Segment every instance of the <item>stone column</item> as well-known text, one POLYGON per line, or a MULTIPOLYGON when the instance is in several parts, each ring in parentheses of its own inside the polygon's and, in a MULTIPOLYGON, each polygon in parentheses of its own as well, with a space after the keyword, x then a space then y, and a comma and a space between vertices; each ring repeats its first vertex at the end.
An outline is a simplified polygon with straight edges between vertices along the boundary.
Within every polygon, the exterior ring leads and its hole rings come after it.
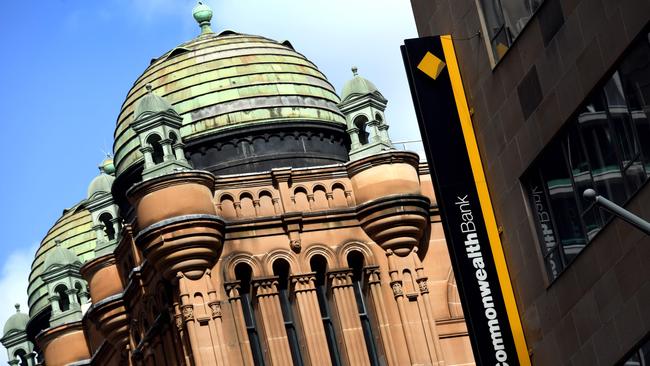
POLYGON ((210 310, 211 323, 210 326, 210 332, 213 340, 212 345, 217 364, 223 366, 227 365, 227 360, 224 354, 224 350, 222 348, 222 342, 224 341, 223 332, 222 319, 221 302, 218 300, 216 291, 212 285, 211 270, 207 269, 204 278, 203 276, 204 285, 207 290, 208 303, 207 304, 210 310))
POLYGON ((117 239, 119 234, 120 234, 121 229, 120 224, 121 219, 118 217, 116 217, 111 219, 111 222, 113 225, 114 230, 115 234, 115 238, 117 239))
POLYGON ((277 288, 278 284, 278 277, 266 277, 252 280, 252 285, 254 289, 254 295, 257 299, 259 309, 263 327, 262 332, 262 337, 266 344, 268 349, 270 364, 276 366, 292 365, 293 363, 286 331, 277 288))
POLYGON ((326 196, 328 205, 328 208, 332 208, 333 200, 333 192, 326 192, 326 196))
POLYGON ((340 331, 339 334, 343 334, 343 350, 342 355, 348 365, 369 365, 370 363, 364 337, 361 323, 358 311, 352 281, 352 277, 353 273, 351 269, 341 269, 343 270, 332 271, 328 273, 328 278, 333 298, 334 310, 340 331))
POLYGON ((184 144, 182 143, 177 143, 173 145, 174 154, 177 161, 185 162, 187 161, 183 150, 184 144))
POLYGON ((346 132, 350 135, 351 140, 351 144, 350 149, 353 150, 357 149, 362 146, 361 145, 359 138, 359 130, 357 127, 348 128, 346 132))
POLYGON ((162 139, 160 142, 163 152, 163 161, 170 161, 175 159, 175 156, 172 150, 172 149, 171 145, 173 141, 171 139, 167 138, 168 139, 162 139))
POLYGON ((91 228, 96 232, 96 235, 97 241, 103 241, 107 239, 104 230, 104 225, 100 223, 100 224, 95 225, 91 228))
POLYGON ((390 145, 390 139, 388 133, 389 126, 388 125, 384 123, 384 124, 379 125, 380 137, 382 142, 389 143, 390 145))
POLYGON ((154 164, 152 156, 153 148, 150 146, 146 146, 139 149, 142 153, 144 157, 144 169, 150 168, 150 167, 154 166, 154 164))
POLYGON ((392 249, 387 251, 389 267, 389 271, 391 283, 391 287, 393 291, 393 295, 396 301, 404 335, 406 341, 409 358, 412 361, 417 359, 415 355, 417 351, 413 342, 413 338, 411 334, 411 330, 407 323, 409 323, 405 308, 402 281, 398 272, 395 268, 392 249))
POLYGON ((199 366, 204 365, 200 350, 200 344, 195 326, 194 305, 191 303, 190 294, 187 288, 186 280, 187 280, 183 274, 179 272, 177 276, 179 283, 181 305, 180 305, 183 321, 189 337, 189 341, 191 349, 190 351, 193 356, 194 365, 199 366))
POLYGON ((240 294, 240 281, 234 281, 232 282, 226 283, 226 290, 232 313, 239 342, 239 348, 241 352, 242 358, 245 365, 253 365, 253 358, 251 350, 250 341, 248 337, 245 321, 242 308, 242 300, 240 294))
POLYGON ((432 341, 436 360, 438 366, 445 366, 445 361, 436 324, 432 302, 427 283, 428 279, 424 274, 424 268, 417 254, 417 247, 415 247, 411 253, 414 261, 416 272, 416 281, 420 293, 424 303, 426 319, 430 329, 433 340, 432 341))
POLYGON ((295 298, 297 306, 299 318, 305 339, 307 353, 303 355, 305 364, 311 365, 326 366, 331 365, 330 357, 324 357, 324 351, 329 349, 320 311, 315 284, 315 273, 311 273, 296 275, 291 277, 292 293, 295 298))
POLYGON ((366 124, 370 129, 369 143, 380 142, 381 140, 378 129, 379 123, 379 122, 375 120, 371 120, 366 123, 366 124))
POLYGON ((390 323, 381 287, 380 268, 377 266, 372 266, 364 269, 371 296, 371 304, 373 307, 373 311, 376 315, 381 339, 383 346, 389 365, 398 365, 398 357, 397 357, 390 328, 390 323))

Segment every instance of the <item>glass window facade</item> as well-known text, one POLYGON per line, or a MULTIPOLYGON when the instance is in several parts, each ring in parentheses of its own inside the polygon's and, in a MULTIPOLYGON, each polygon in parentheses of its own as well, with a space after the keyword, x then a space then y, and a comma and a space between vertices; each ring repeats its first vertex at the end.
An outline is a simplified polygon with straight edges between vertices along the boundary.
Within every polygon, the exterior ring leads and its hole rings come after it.
POLYGON ((508 49, 543 2, 545 0, 480 0, 484 18, 487 34, 493 53, 495 62, 498 62, 508 49))
POLYGON ((581 196, 586 188, 593 188, 600 194, 618 204, 623 204, 647 181, 650 174, 650 89, 650 49, 649 36, 645 31, 623 58, 616 69, 607 77, 602 85, 595 89, 579 109, 576 115, 550 143, 522 178, 522 182, 527 192, 550 279, 555 279, 612 217, 609 213, 596 207, 581 196))

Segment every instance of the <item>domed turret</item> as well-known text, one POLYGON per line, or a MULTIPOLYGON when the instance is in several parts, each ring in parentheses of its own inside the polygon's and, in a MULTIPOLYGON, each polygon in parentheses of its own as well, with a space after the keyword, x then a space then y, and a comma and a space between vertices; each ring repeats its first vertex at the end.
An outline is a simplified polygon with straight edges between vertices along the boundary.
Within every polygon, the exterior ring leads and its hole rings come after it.
POLYGON ((364 96, 368 94, 376 94, 379 96, 383 97, 376 86, 370 81, 358 75, 358 68, 354 66, 352 68, 353 78, 344 84, 341 94, 341 100, 346 101, 352 98, 359 96, 364 96))
POLYGON ((57 239, 55 249, 50 252, 46 257, 44 267, 46 272, 52 268, 59 266, 61 267, 77 263, 81 266, 81 262, 75 253, 68 249, 63 247, 57 239))
POLYGON ((153 114, 161 112, 169 112, 176 113, 172 105, 163 98, 153 93, 151 84, 147 84, 146 87, 147 92, 145 96, 139 100, 135 107, 134 118, 136 120, 150 114, 153 114))
POLYGON ((20 312, 20 304, 15 304, 16 313, 11 316, 6 322, 3 329, 3 337, 13 332, 18 331, 25 331, 26 327, 29 320, 29 316, 27 314, 20 312))
POLYGON ((345 114, 351 142, 349 155, 351 160, 355 160, 384 151, 393 149, 388 133, 388 125, 385 120, 384 112, 388 102, 372 82, 358 75, 358 67, 352 66, 353 78, 344 85, 342 95, 342 101, 339 105, 340 110, 345 114))
POLYGON ((113 159, 109 157, 104 160, 99 166, 100 174, 92 180, 88 188, 87 193, 87 198, 90 199, 98 194, 107 193, 111 194, 111 188, 115 178, 112 174, 114 174, 115 170, 113 163, 113 159))

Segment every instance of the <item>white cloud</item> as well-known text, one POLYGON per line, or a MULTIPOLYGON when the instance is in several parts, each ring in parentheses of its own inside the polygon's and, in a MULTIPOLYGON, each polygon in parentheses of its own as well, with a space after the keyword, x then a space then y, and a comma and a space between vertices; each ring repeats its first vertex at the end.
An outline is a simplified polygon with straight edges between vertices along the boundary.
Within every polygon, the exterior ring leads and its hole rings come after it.
MULTIPOLYGON (((30 247, 17 249, 7 255, 0 271, 0 296, 2 296, 2 301, 0 301, 0 324, 2 324, 2 329, 7 319, 16 312, 13 304, 17 303, 21 305, 21 311, 26 313, 28 312, 27 301, 27 294, 28 278, 35 252, 38 246, 34 245, 30 247)), ((7 360, 6 352, 3 347, 0 347, 0 364, 4 364, 7 360)))

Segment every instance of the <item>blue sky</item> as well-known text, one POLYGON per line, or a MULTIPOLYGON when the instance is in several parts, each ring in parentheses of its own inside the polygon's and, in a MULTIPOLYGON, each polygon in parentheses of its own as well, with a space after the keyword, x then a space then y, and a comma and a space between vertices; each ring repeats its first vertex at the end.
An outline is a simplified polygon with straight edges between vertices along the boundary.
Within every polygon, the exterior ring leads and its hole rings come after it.
MULTIPOLYGON (((4 48, 0 62, 0 167, 5 170, 0 180, 0 290, 7 302, 0 305, 0 325, 13 310, 13 303, 19 301, 26 307, 25 294, 26 278, 36 246, 64 209, 84 198, 88 183, 98 173, 97 165, 112 148, 114 126, 122 101, 133 82, 153 58, 198 34, 198 28, 190 13, 195 2, 187 0, 52 0, 34 2, 0 1, 0 43, 4 48)), ((302 0, 214 0, 206 1, 214 10, 213 27, 215 31, 230 29, 244 33, 258 34, 279 40, 289 39, 296 49, 317 64, 339 91, 345 81, 351 77, 350 66, 357 65, 361 75, 373 81, 389 101, 387 119, 393 140, 420 139, 399 51, 403 39, 417 36, 409 0, 306 1, 302 0)))

